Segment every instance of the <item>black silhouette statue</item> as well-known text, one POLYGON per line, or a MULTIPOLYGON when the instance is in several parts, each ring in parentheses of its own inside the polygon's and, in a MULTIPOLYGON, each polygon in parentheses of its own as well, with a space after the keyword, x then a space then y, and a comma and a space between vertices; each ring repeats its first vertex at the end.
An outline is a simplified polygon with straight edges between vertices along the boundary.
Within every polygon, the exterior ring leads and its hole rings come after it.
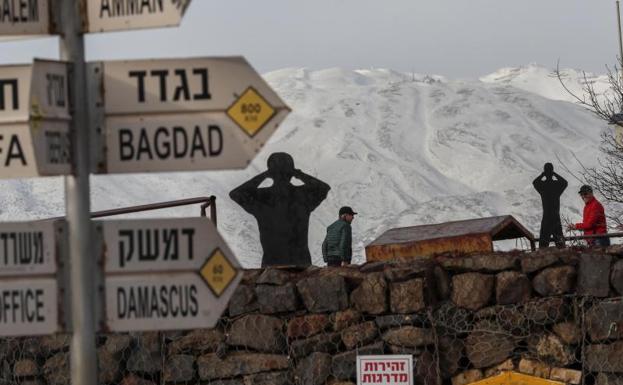
POLYGON ((560 216, 560 197, 567 187, 568 183, 563 177, 554 172, 554 166, 550 163, 544 164, 544 172, 537 177, 533 182, 533 186, 541 196, 543 212, 539 240, 539 248, 549 247, 550 242, 554 242, 556 246, 560 248, 564 247, 564 240, 560 216))
POLYGON ((263 251, 262 267, 278 265, 286 265, 307 266, 311 265, 311 258, 308 246, 308 231, 310 215, 327 196, 331 186, 294 168, 293 158, 288 153, 272 153, 268 160, 268 170, 256 176, 230 192, 231 198, 257 219, 263 251), (261 183, 267 179, 272 179, 273 183, 270 187, 260 188, 261 183), (296 187, 290 182, 294 176, 305 184, 296 187))

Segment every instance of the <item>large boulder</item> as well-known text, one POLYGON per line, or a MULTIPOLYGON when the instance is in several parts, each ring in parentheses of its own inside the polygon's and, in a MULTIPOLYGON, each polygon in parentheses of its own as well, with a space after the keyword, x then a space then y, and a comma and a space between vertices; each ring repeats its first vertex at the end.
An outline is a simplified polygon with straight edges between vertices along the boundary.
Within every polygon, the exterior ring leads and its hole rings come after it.
POLYGON ((452 278, 452 291, 451 298, 453 303, 457 306, 471 310, 477 310, 487 305, 491 299, 495 282, 495 276, 478 273, 466 273, 457 275, 452 278))
POLYGON ((616 300, 610 301, 609 300, 596 303, 587 311, 585 320, 588 333, 592 341, 600 341, 610 339, 619 339, 623 337, 623 302, 616 300))
POLYGON ((584 254, 580 256, 580 264, 578 274, 577 293, 581 295, 596 297, 604 297, 608 296, 610 289, 610 272, 612 256, 604 254, 584 254))
POLYGON ((70 385, 70 372, 69 353, 65 352, 60 352, 46 360, 42 370, 43 374, 46 379, 48 384, 53 385, 70 385))
POLYGON ((382 339, 388 344, 406 347, 419 347, 434 344, 434 334, 431 329, 423 328, 419 328, 411 326, 405 326, 400 328, 389 330, 383 334, 382 339))
POLYGON ((586 370, 594 372, 617 373, 623 373, 623 341, 618 341, 611 344, 599 344, 589 345, 585 347, 584 366, 586 370))
POLYGON ((346 309, 346 310, 338 312, 332 315, 333 327, 335 331, 340 331, 352 325, 357 323, 361 320, 362 316, 359 312, 353 309, 346 309))
POLYGON ((60 351, 65 351, 69 350, 71 339, 71 335, 67 334, 54 334, 52 335, 45 336, 39 339, 38 343, 40 346, 42 351, 48 355, 52 353, 56 353, 60 351))
POLYGON ((525 304, 521 312, 521 316, 527 321, 537 324, 552 324, 560 322, 566 319, 567 316, 570 312, 570 307, 563 297, 551 297, 531 301, 525 304))
POLYGON ((610 280, 612 286, 616 291, 618 295, 623 295, 623 258, 613 264, 611 273, 610 280))
POLYGON ((116 382, 120 379, 121 375, 121 362, 120 357, 110 353, 105 348, 101 347, 97 349, 98 369, 98 379, 100 384, 107 384, 116 382))
POLYGON ((257 350, 263 352, 276 353, 285 352, 286 348, 286 340, 284 330, 284 322, 278 318, 259 314, 257 315, 247 315, 233 322, 226 339, 227 344, 231 346, 240 346, 257 350))
POLYGON ((260 312, 264 314, 272 314, 296 311, 298 307, 298 300, 295 287, 293 283, 288 283, 284 286, 262 285, 258 285, 255 289, 260 312))
POLYGON ((31 377, 39 375, 40 371, 37 363, 34 359, 22 358, 24 359, 19 359, 15 362, 13 372, 16 377, 31 377))
POLYGON ((280 286, 288 283, 292 280, 293 276, 291 272, 281 269, 269 267, 263 270, 255 282, 258 285, 276 285, 280 286))
POLYGON ((296 317, 288 321, 287 328, 287 335, 288 339, 307 338, 324 331, 331 326, 331 320, 329 316, 324 314, 311 314, 313 315, 308 315, 296 317))
POLYGON ((524 274, 513 271, 505 271, 496 275, 496 303, 500 305, 522 303, 527 301, 530 299, 532 290, 531 284, 528 278, 524 274))
POLYGON ((439 365, 442 378, 446 379, 452 377, 461 367, 460 363, 462 358, 464 357, 464 342, 460 337, 444 336, 439 337, 439 365))
POLYGON ((340 333, 323 333, 307 339, 300 339, 291 342, 289 351, 291 356, 294 358, 298 358, 306 356, 313 352, 321 352, 334 353, 339 349, 341 342, 341 337, 340 333))
POLYGON ((579 344, 582 336, 581 332, 580 327, 576 322, 570 321, 563 322, 553 325, 552 329, 557 336, 567 345, 572 345, 579 344))
POLYGON ((519 257, 515 255, 498 253, 491 253, 493 254, 472 255, 458 258, 442 256, 437 258, 438 263, 448 270, 465 271, 501 272, 501 271, 514 269, 519 266, 519 257))
POLYGON ((467 356, 475 368, 483 368, 498 364, 510 357, 515 347, 514 341, 511 335, 503 330, 494 322, 487 320, 482 320, 475 324, 474 329, 468 336, 465 343, 467 356))
POLYGON ((372 321, 368 321, 361 324, 352 325, 341 332, 341 337, 344 344, 348 350, 364 345, 373 341, 378 334, 378 330, 375 323, 372 321))
POLYGON ((425 307, 424 290, 424 279, 413 279, 404 282, 392 283, 390 286, 390 308, 392 313, 400 313, 402 314, 416 312, 421 310, 425 307))
POLYGON ((263 372, 288 369, 289 365, 289 361, 287 356, 281 355, 253 353, 234 353, 222 359, 218 357, 214 352, 200 356, 197 360, 197 365, 199 378, 204 381, 210 381, 214 380, 258 373, 263 372))
POLYGON ((184 335, 168 344, 168 354, 173 355, 187 352, 198 353, 204 353, 216 351, 220 345, 225 341, 225 336, 219 329, 197 329, 189 332, 188 334, 184 335))
POLYGON ((128 372, 152 375, 161 371, 161 365, 160 354, 157 352, 151 352, 146 347, 138 346, 129 355, 126 365, 128 372))
POLYGON ((558 254, 560 251, 556 249, 540 249, 535 253, 523 256, 521 259, 521 267, 523 272, 527 274, 533 273, 544 268, 552 265, 558 262, 560 258, 558 254))
POLYGON ((415 385, 440 385, 441 383, 437 367, 436 360, 433 354, 429 351, 423 351, 415 360, 414 368, 414 372, 415 385))
POLYGON ((128 335, 118 334, 112 334, 107 336, 104 344, 104 348, 107 352, 111 354, 116 355, 122 354, 130 348, 132 340, 132 337, 128 335))
POLYGON ((383 271, 387 281, 392 282, 400 282, 410 280, 414 278, 423 277, 430 273, 430 272, 433 267, 433 262, 429 259, 425 259, 421 260, 416 260, 405 263, 400 263, 395 265, 391 265, 383 271))
POLYGON ((543 296, 551 296, 565 294, 573 291, 575 287, 576 275, 576 269, 572 266, 562 266, 558 267, 552 267, 544 269, 535 276, 532 283, 536 292, 543 296))
POLYGON ((301 361, 297 366, 295 372, 295 376, 296 384, 301 385, 323 385, 331 372, 332 359, 330 354, 315 352, 301 361))
POLYGON ((344 278, 338 275, 328 275, 320 277, 310 277, 299 281, 296 286, 308 311, 314 313, 334 312, 346 309, 349 305, 348 298, 348 292, 344 278))
POLYGON ((355 309, 363 313, 374 314, 381 314, 387 311, 387 283, 384 277, 383 273, 369 273, 359 287, 354 290, 351 295, 351 301, 355 309))
POLYGON ((195 368, 194 370, 195 358, 193 355, 174 355, 167 357, 164 363, 163 376, 164 382, 171 383, 191 382, 195 376, 195 368))
POLYGON ((539 358, 540 361, 559 366, 567 366, 574 362, 574 351, 557 336, 553 334, 545 334, 543 335, 533 335, 528 340, 528 344, 530 349, 535 356, 539 358))
POLYGON ((229 302, 228 307, 228 312, 231 317, 253 312, 257 311, 259 307, 254 289, 249 285, 240 284, 236 289, 229 302))

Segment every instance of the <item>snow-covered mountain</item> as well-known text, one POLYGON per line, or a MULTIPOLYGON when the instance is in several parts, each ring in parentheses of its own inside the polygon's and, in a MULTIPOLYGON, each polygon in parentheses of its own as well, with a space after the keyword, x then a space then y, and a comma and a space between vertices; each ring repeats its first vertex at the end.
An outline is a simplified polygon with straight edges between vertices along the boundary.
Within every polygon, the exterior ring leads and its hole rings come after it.
MULTIPOLYGON (((353 224, 355 253, 360 263, 364 257, 363 247, 389 228, 511 213, 534 232, 538 232, 540 217, 540 199, 531 186, 532 179, 540 173, 545 162, 551 161, 570 184, 562 199, 562 216, 580 219, 582 205, 576 194, 579 182, 561 168, 561 161, 572 173, 578 173, 581 168, 572 153, 586 166, 595 165, 598 154, 599 133, 608 127, 569 99, 549 70, 532 65, 525 67, 501 70, 474 81, 451 81, 439 76, 414 75, 379 69, 351 71, 336 69, 314 71, 303 69, 286 69, 266 74, 265 78, 292 108, 293 112, 248 169, 243 171, 95 176, 92 180, 94 210, 213 194, 218 197, 219 227, 245 266, 258 266, 262 256, 256 221, 228 198, 228 191, 266 168, 266 159, 274 151, 286 151, 294 156, 296 167, 329 183, 332 187, 328 197, 311 216, 309 246, 316 263, 321 264, 320 249, 325 227, 335 219, 340 205, 352 205, 360 214, 353 224)), ((1 182, 0 220, 22 220, 60 215, 64 212, 62 178, 1 182)), ((144 214, 151 217, 197 215, 199 208, 185 208, 144 214)), ((577 71, 565 71, 573 87, 581 87, 582 78, 577 71)), ((593 81, 605 83, 604 77, 592 77, 593 81)))

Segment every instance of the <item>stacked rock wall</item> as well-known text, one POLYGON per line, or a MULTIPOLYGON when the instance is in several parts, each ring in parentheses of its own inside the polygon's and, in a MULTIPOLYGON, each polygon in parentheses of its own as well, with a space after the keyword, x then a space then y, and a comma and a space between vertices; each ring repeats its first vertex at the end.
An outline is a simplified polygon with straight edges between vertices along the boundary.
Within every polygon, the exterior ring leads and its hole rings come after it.
MULTIPOLYGON (((623 256, 623 249, 613 246, 605 252, 585 250, 545 250, 534 253, 502 253, 371 264, 338 268, 311 268, 304 270, 272 269, 247 271, 224 316, 215 329, 180 332, 133 333, 125 335, 102 335, 98 337, 99 378, 101 384, 146 385, 166 384, 255 385, 312 385, 356 383, 356 356, 368 354, 413 354, 417 385, 465 385, 508 369, 569 384, 623 385, 623 256)), ((43 338, 5 339, 0 345, 0 384, 58 385, 69 384, 69 339, 64 335, 43 338)))

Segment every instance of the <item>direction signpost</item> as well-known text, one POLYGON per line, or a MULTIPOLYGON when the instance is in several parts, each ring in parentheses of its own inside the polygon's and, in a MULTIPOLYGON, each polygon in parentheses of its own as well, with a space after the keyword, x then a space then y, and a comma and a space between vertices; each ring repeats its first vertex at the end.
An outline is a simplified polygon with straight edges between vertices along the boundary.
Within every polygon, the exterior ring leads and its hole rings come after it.
POLYGON ((64 284, 56 261, 65 261, 66 257, 62 246, 65 242, 66 234, 63 222, 41 221, 39 222, 0 223, 0 336, 20 336, 52 334, 64 330, 64 321, 60 318, 65 312, 62 307, 67 302, 59 295, 58 284, 64 284))
POLYGON ((193 218, 101 221, 97 225, 102 229, 105 282, 105 323, 107 331, 137 331, 200 328, 214 327, 243 275, 236 259, 210 219, 203 217, 193 218))
POLYGON ((47 35, 52 33, 50 19, 49 0, 5 0, 0 2, 0 36, 40 35, 47 35))
POLYGON ((247 166, 290 111, 287 106, 244 58, 240 57, 118 61, 91 64, 89 71, 92 90, 105 90, 105 94, 91 100, 93 126, 100 127, 105 135, 106 158, 98 172, 107 173, 152 172, 239 169, 247 166))
POLYGON ((68 65, 62 62, 35 60, 33 65, 0 66, 0 178, 47 176, 68 174, 71 170, 69 129, 70 119, 68 93, 68 65))
POLYGON ((190 0, 87 0, 87 22, 85 32, 100 32, 176 26, 179 25, 190 0))
POLYGON ((85 64, 83 33, 172 26, 179 24, 191 0, 0 0, 0 40, 17 36, 60 33, 61 62, 36 60, 33 65, 0 67, 0 178, 65 175, 67 220, 58 222, 12 223, 0 224, 0 336, 48 334, 71 330, 71 383, 86 385, 97 384, 96 325, 96 285, 102 281, 105 331, 129 331, 214 327, 242 277, 240 265, 212 222, 205 218, 105 221, 97 224, 101 232, 103 269, 96 275, 91 229, 89 173, 151 172, 236 169, 246 167, 291 110, 242 57, 122 61, 85 64), (71 301, 67 301, 58 294, 67 281, 71 301), (71 268, 67 273, 57 262, 66 260, 71 268), (59 307, 70 302, 71 312, 59 307), (70 314, 68 325, 60 317, 70 314))

